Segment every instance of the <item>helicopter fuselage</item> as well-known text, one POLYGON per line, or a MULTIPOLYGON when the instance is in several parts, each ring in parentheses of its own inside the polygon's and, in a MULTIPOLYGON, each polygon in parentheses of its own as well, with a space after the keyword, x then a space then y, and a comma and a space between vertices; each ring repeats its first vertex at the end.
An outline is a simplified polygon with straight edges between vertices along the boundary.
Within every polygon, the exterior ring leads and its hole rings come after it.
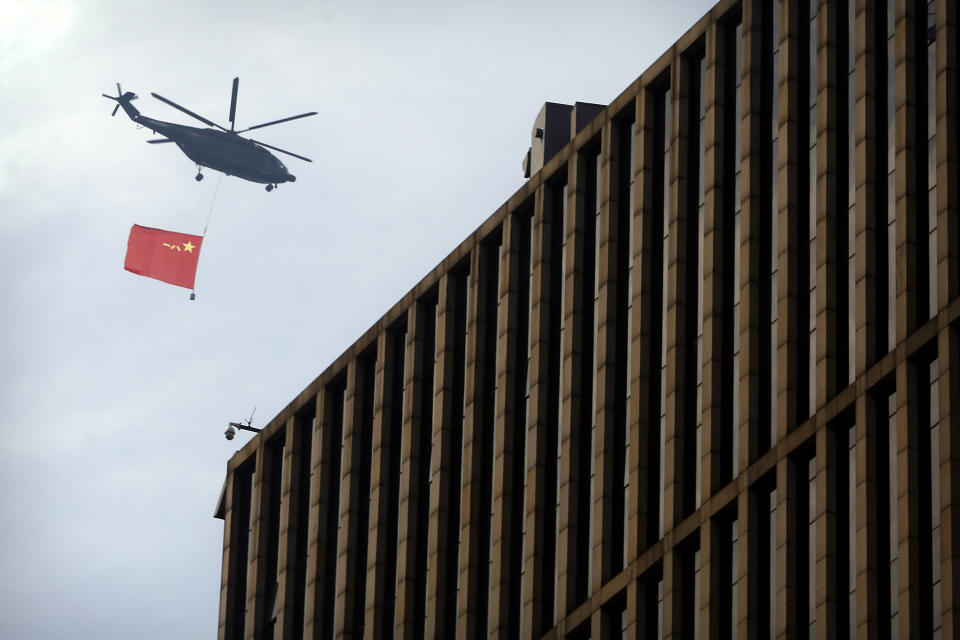
POLYGON ((187 126, 158 120, 137 114, 130 119, 174 142, 197 165, 215 170, 250 181, 265 184, 275 184, 297 180, 278 158, 261 146, 233 132, 187 126))

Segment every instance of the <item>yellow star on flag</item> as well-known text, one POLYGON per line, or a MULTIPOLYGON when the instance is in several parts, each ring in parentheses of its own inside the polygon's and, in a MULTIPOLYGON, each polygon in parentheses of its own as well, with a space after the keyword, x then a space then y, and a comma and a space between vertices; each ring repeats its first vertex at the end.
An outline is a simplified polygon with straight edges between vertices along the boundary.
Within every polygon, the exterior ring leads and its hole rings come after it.
POLYGON ((193 253, 192 252, 192 251, 195 246, 196 245, 194 245, 188 241, 189 242, 183 243, 183 247, 184 251, 193 253))

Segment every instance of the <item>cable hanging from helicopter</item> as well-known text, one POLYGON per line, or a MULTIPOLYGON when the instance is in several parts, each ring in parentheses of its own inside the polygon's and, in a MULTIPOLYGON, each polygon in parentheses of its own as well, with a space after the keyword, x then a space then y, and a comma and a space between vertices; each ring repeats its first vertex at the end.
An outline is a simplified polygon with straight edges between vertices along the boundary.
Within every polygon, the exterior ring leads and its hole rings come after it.
POLYGON ((266 185, 266 191, 270 192, 280 184, 286 182, 293 182, 297 179, 269 149, 308 162, 313 162, 308 158, 251 138, 241 137, 241 133, 315 115, 315 111, 305 113, 260 124, 237 131, 235 127, 235 120, 239 78, 234 78, 233 82, 229 117, 230 125, 228 129, 156 93, 150 93, 153 97, 211 127, 199 128, 162 121, 144 116, 130 103, 138 97, 132 92, 124 92, 117 82, 117 96, 101 95, 118 103, 110 115, 114 115, 121 107, 132 121, 165 137, 146 141, 151 144, 174 143, 198 166, 197 181, 203 180, 202 168, 208 168, 249 181, 266 185))

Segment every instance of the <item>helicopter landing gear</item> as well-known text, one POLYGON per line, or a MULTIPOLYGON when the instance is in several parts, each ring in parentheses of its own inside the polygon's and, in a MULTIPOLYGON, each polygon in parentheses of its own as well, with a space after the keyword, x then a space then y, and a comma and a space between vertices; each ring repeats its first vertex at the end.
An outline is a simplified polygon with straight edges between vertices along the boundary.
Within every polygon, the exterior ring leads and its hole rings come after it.
POLYGON ((195 176, 195 180, 199 182, 203 180, 204 177, 202 173, 198 172, 199 173, 195 176))
POLYGON ((275 187, 276 186, 272 184, 268 184, 265 188, 265 189, 267 192, 271 192, 275 187))

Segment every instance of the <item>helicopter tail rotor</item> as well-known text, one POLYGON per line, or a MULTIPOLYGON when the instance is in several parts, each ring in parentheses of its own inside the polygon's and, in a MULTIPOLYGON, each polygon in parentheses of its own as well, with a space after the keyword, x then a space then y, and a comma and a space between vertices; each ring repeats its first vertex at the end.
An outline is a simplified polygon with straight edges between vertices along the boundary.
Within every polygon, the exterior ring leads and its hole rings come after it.
POLYGON ((137 99, 137 95, 132 92, 123 93, 120 84, 117 82, 117 96, 115 97, 104 93, 102 96, 113 101, 117 102, 117 104, 110 115, 115 116, 118 109, 122 106, 127 105, 132 101, 137 99))

